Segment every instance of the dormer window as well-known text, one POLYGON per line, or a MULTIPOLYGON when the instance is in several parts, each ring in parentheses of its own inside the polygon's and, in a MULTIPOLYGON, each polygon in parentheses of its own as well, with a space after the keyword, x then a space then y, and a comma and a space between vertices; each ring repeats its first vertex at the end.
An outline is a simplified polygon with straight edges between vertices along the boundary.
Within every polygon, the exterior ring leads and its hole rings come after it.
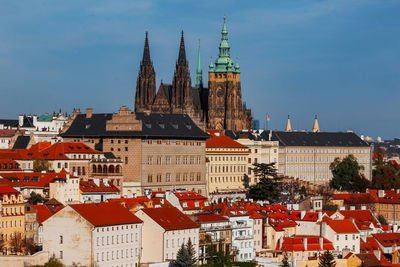
POLYGON ((188 207, 187 202, 183 202, 183 207, 186 208, 188 207))

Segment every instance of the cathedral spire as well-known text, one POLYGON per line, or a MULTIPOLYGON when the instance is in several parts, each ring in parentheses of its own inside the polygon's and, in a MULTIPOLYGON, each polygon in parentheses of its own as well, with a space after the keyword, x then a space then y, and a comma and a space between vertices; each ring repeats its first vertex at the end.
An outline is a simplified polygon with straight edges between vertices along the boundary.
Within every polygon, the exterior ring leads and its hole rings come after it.
POLYGON ((320 130, 318 122, 317 115, 315 115, 314 123, 313 125, 312 132, 320 132, 320 130))
POLYGON ((288 117, 285 131, 288 132, 292 132, 291 122, 290 119, 290 115, 288 115, 288 117))
POLYGON ((181 38, 179 52, 178 60, 178 64, 186 64, 186 56, 184 40, 184 33, 182 30, 181 34, 181 38))
POLYGON ((202 78, 202 68, 201 61, 200 44, 200 40, 199 38, 198 53, 197 63, 196 76, 196 83, 195 85, 197 88, 202 87, 203 83, 202 78))
POLYGON ((148 32, 146 31, 145 43, 144 46, 142 62, 140 62, 144 65, 151 65, 150 51, 149 47, 148 36, 148 32))

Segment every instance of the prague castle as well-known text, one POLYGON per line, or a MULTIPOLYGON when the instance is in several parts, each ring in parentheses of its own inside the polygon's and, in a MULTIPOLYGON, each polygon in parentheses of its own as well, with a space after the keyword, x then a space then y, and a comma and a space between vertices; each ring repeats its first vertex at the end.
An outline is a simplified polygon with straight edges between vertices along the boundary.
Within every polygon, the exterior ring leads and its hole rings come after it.
POLYGON ((135 112, 167 113, 174 114, 188 114, 201 128, 218 129, 224 129, 238 131, 252 128, 252 118, 251 111, 243 104, 242 99, 240 76, 240 68, 238 63, 233 61, 230 56, 230 46, 228 40, 228 34, 225 17, 224 19, 221 41, 219 47, 219 54, 214 64, 212 61, 209 66, 209 71, 208 88, 203 87, 201 59, 199 46, 195 86, 192 86, 188 63, 186 55, 183 32, 182 32, 179 50, 178 59, 176 63, 172 84, 165 84, 162 81, 156 93, 156 76, 152 60, 151 61, 148 35, 146 31, 146 35, 143 55, 137 80, 135 103, 135 112))

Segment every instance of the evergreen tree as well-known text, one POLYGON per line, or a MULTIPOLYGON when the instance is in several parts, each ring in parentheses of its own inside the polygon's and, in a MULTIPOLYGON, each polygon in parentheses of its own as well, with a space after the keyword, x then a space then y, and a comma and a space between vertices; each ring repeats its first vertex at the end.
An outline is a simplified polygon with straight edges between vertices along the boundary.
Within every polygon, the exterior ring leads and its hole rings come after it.
POLYGON ((190 257, 187 249, 185 245, 182 243, 181 247, 178 251, 177 253, 177 257, 175 262, 175 266, 180 267, 189 267, 188 262, 190 261, 190 257))
POLYGON ((188 255, 188 261, 186 266, 191 267, 195 267, 196 265, 197 259, 195 255, 196 255, 196 253, 193 245, 190 238, 189 237, 187 244, 186 243, 186 248, 188 255))
POLYGON ((321 257, 318 264, 319 267, 335 267, 336 265, 336 263, 332 254, 330 251, 325 251, 325 252, 321 257))
POLYGON ((249 188, 250 179, 248 175, 246 174, 244 174, 243 179, 243 184, 246 189, 249 188))
POLYGON ((290 265, 287 254, 285 252, 284 254, 284 258, 283 256, 282 263, 279 265, 282 267, 290 267, 290 265))
POLYGON ((256 177, 259 178, 259 182, 257 184, 250 187, 247 197, 256 200, 268 200, 272 202, 277 200, 280 194, 279 183, 279 179, 277 175, 277 171, 274 163, 267 164, 263 163, 254 163, 253 166, 254 166, 253 170, 256 177))

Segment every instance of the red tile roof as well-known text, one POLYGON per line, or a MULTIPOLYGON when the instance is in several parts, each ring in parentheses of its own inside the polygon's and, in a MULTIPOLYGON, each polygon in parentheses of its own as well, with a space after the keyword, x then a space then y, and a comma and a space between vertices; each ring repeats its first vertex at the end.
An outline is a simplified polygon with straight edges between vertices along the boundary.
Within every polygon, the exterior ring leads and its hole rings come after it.
POLYGON ((176 230, 198 228, 199 226, 186 215, 174 207, 170 208, 150 208, 142 209, 142 211, 155 221, 158 224, 167 231, 176 230))
POLYGON ((394 245, 399 246, 400 244, 400 233, 376 233, 371 235, 377 240, 375 241, 379 242, 382 246, 387 247, 391 247, 394 245))
POLYGON ((0 171, 12 171, 21 170, 17 161, 9 159, 0 159, 0 171))
POLYGON ((73 204, 69 206, 77 212, 89 222, 96 227, 99 226, 106 226, 126 224, 132 224, 141 223, 142 221, 119 203, 92 203, 88 204, 73 204))
POLYGON ((46 205, 32 205, 32 206, 36 211, 37 209, 37 222, 41 225, 47 219, 53 215, 53 214, 50 210, 46 205))
POLYGON ((318 212, 306 212, 305 211, 304 216, 302 219, 301 216, 302 215, 301 211, 292 211, 291 213, 295 218, 296 221, 311 221, 316 222, 318 219, 318 212))
POLYGON ((41 188, 48 187, 50 183, 56 179, 60 178, 61 179, 66 179, 67 173, 64 169, 58 173, 53 173, 49 172, 45 173, 37 172, 10 172, 0 173, 0 184, 7 184, 14 187, 22 187, 37 188, 41 188))
POLYGON ((17 196, 17 195, 21 193, 12 187, 8 185, 4 184, 3 184, 1 185, 0 186, 0 197, 2 200, 3 195, 8 194, 6 195, 10 195, 13 194, 17 196))
POLYGON ((327 225, 334 231, 341 234, 344 233, 359 233, 359 232, 352 221, 348 219, 344 219, 342 220, 330 220, 326 221, 327 225))
POLYGON ((113 192, 117 193, 120 192, 118 188, 114 185, 112 183, 108 182, 108 185, 105 184, 101 178, 99 181, 99 185, 98 187, 94 181, 94 180, 91 179, 87 181, 80 181, 79 185, 80 191, 84 192, 82 193, 105 192, 113 192))
POLYGON ((179 200, 181 207, 182 205, 183 210, 201 210, 209 205, 207 197, 201 195, 195 192, 178 192, 173 194, 175 194, 175 195, 179 200))
POLYGON ((282 244, 280 244, 280 240, 277 241, 276 250, 285 251, 315 251, 330 250, 334 250, 334 248, 332 242, 325 238, 319 236, 301 235, 295 235, 297 236, 289 237, 284 237, 283 240, 282 244), (321 248, 320 243, 320 238, 322 238, 323 248, 321 248), (307 250, 305 247, 305 239, 307 239, 307 250))
POLYGON ((218 132, 215 130, 207 130, 207 132, 212 136, 206 140, 206 148, 244 148, 244 149, 248 148, 248 147, 237 142, 231 138, 227 136, 223 135, 223 133, 222 132, 218 132))
POLYGON ((0 129, 0 137, 13 137, 15 134, 17 130, 7 129, 0 129))
POLYGON ((352 218, 357 226, 358 230, 369 230, 373 228, 380 228, 380 224, 370 210, 342 210, 338 212, 343 215, 346 219, 348 219, 352 218))
POLYGON ((195 214, 194 216, 193 214, 194 221, 198 223, 203 223, 220 222, 225 222, 230 220, 226 217, 216 214, 195 214))

